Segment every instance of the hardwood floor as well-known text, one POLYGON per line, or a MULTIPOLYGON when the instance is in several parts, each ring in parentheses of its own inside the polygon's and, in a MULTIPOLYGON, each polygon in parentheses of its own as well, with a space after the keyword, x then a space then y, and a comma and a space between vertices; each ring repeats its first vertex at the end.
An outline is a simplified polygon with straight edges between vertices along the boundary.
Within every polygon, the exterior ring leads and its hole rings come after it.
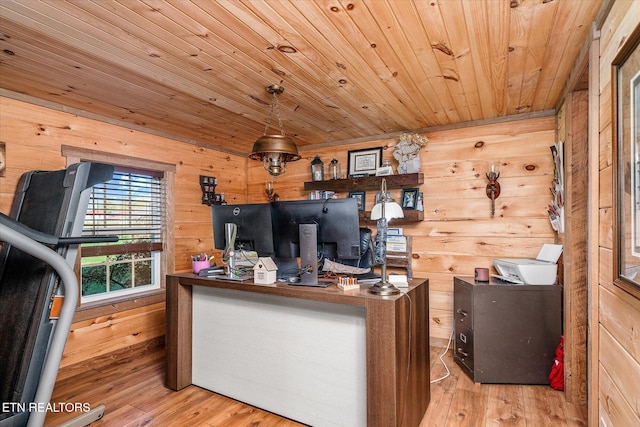
MULTIPOLYGON (((301 426, 293 421, 194 386, 175 392, 164 387, 164 349, 156 343, 127 352, 64 368, 60 371, 52 399, 53 403, 87 403, 94 407, 102 403, 106 405, 105 417, 91 426, 223 426, 228 427, 261 426, 301 426)), ((586 426, 586 409, 565 403, 563 393, 544 386, 499 385, 475 384, 453 363, 451 351, 443 358, 451 372, 449 377, 431 385, 431 401, 420 427, 469 426, 586 426)), ((446 372, 439 358, 443 348, 431 348, 432 379, 441 377, 446 372)), ((52 412, 47 415, 45 426, 55 426, 77 415, 69 412, 52 412)))
MULTIPOLYGON (((475 383, 454 363, 451 349, 443 358, 451 373, 449 377, 431 385, 431 401, 419 427, 456 427, 507 426, 530 427, 552 426, 557 427, 587 425, 587 408, 566 403, 563 392, 554 390, 549 386, 533 385, 481 384, 475 383)), ((446 372, 439 358, 444 349, 431 347, 431 380, 444 376, 446 372)))

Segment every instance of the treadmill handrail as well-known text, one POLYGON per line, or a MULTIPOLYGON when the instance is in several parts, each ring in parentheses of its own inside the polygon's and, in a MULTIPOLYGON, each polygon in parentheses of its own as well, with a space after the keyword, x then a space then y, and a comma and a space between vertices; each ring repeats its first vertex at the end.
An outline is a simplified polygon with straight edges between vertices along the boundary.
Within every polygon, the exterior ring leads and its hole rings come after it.
MULTIPOLYGON (((65 297, 62 305, 55 330, 52 337, 51 342, 43 369, 41 373, 39 384, 35 397, 34 402, 45 407, 50 401, 67 338, 70 330, 78 299, 79 293, 77 278, 72 268, 67 264, 66 260, 53 250, 15 229, 6 225, 4 221, 0 221, 0 240, 7 242, 16 248, 44 261, 52 266, 61 279, 65 297)), ((35 411, 30 414, 27 426, 43 426, 47 411, 35 411)))
POLYGON ((21 234, 27 236, 31 239, 43 244, 55 246, 63 246, 76 244, 99 243, 104 243, 117 242, 120 238, 117 236, 89 236, 67 237, 61 237, 55 236, 35 230, 23 224, 0 212, 0 224, 17 231, 21 234))

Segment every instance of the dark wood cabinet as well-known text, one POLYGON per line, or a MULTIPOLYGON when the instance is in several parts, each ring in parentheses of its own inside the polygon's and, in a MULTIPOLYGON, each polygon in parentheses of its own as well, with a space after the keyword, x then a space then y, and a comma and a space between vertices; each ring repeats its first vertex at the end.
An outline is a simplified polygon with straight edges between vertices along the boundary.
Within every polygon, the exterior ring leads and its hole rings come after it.
POLYGON ((517 285, 491 278, 490 282, 476 282, 472 276, 454 277, 454 331, 455 337, 454 360, 474 382, 485 383, 549 384, 548 376, 553 365, 555 350, 559 343, 562 332, 562 287, 558 285, 517 285))

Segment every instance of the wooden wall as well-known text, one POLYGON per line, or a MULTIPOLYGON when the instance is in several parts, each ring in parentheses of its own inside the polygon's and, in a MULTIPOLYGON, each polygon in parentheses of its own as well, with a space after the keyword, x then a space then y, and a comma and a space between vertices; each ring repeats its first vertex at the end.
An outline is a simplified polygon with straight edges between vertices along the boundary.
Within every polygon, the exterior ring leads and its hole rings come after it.
MULTIPOLYGON (((535 257, 543 243, 554 243, 555 235, 547 217, 547 206, 551 197, 549 189, 553 175, 553 164, 549 147, 555 143, 555 116, 521 120, 425 133, 430 142, 423 150, 421 160, 425 181, 420 189, 424 194, 424 222, 402 225, 407 235, 413 236, 413 269, 415 277, 427 277, 430 281, 430 330, 432 345, 446 344, 452 330, 453 308, 453 277, 457 275, 473 275, 475 267, 492 267, 492 259, 498 257, 535 257), (500 162, 502 195, 496 200, 496 212, 493 219, 490 214, 490 199, 485 195, 487 163, 495 160, 500 162)), ((277 179, 274 187, 283 200, 307 198, 302 183, 310 180, 310 161, 317 153, 327 166, 332 158, 339 159, 346 174, 348 150, 377 147, 384 147, 383 158, 392 160, 395 169, 397 163, 391 154, 398 138, 391 138, 358 143, 346 146, 326 147, 302 152, 303 159, 289 164, 286 173, 277 179)), ((269 177, 258 162, 250 162, 248 169, 248 199, 253 202, 267 201, 263 186, 269 177)), ((373 206, 374 192, 367 192, 366 206, 373 206)), ((391 193, 399 200, 401 190, 395 190, 391 193)))
MULTIPOLYGON (((0 212, 9 213, 18 180, 23 172, 36 169, 51 170, 65 168, 66 160, 61 154, 61 145, 68 145, 175 164, 176 170, 174 181, 175 267, 176 271, 191 269, 190 255, 204 252, 213 253, 213 241, 210 208, 200 203, 199 174, 218 177, 218 192, 224 192, 228 199, 240 202, 246 202, 246 159, 153 135, 6 98, 0 96, 0 140, 6 147, 6 173, 0 180, 0 212)), ((164 302, 157 303, 144 307, 126 308, 105 314, 75 322, 65 350, 64 366, 164 335, 164 302)))
POLYGON ((594 148, 599 151, 599 221, 598 252, 591 255, 598 264, 598 275, 594 278, 593 295, 597 308, 595 315, 599 316, 594 356, 598 360, 597 371, 590 372, 598 386, 592 388, 597 394, 598 416, 591 416, 590 426, 623 426, 640 425, 640 339, 638 324, 640 317, 640 301, 613 284, 613 233, 612 196, 614 189, 614 182, 612 162, 613 127, 612 116, 612 87, 611 64, 624 42, 638 25, 640 13, 640 1, 616 1, 613 6, 600 32, 599 103, 599 142, 594 148))
MULTIPOLYGON (((413 236, 413 269, 416 276, 431 279, 430 310, 432 344, 443 345, 451 334, 453 311, 453 276, 472 275, 475 267, 490 267, 493 257, 535 257, 542 244, 555 241, 546 213, 553 170, 549 146, 555 142, 555 116, 522 120, 431 132, 426 134, 430 141, 421 156, 425 182, 420 189, 424 194, 425 220, 419 223, 403 225, 406 234, 413 236), (485 193, 487 163, 494 160, 500 162, 502 192, 496 203, 496 216, 490 216, 490 202, 485 193)), ((217 175, 220 189, 233 202, 265 202, 264 184, 270 177, 262 168, 260 163, 147 134, 8 99, 3 97, 0 101, 2 140, 7 146, 7 175, 0 179, 0 210, 8 212, 17 179, 22 172, 33 169, 52 169, 65 167, 59 148, 64 144, 147 158, 176 164, 175 189, 175 270, 189 269, 189 254, 212 251, 212 233, 209 209, 200 204, 198 174, 217 175)), ((275 188, 283 200, 306 198, 301 183, 310 179, 310 160, 318 153, 327 164, 334 156, 341 162, 346 173, 348 150, 384 146, 383 157, 391 159, 396 137, 304 152, 303 159, 289 164, 287 172, 276 181, 275 188)), ((108 325, 116 339, 106 351, 129 342, 131 336, 139 336, 143 322, 120 320, 122 326, 116 328, 108 316, 74 324, 74 329, 86 331, 108 325)), ((69 343, 72 353, 85 345, 72 337, 69 343)), ((372 207, 374 194, 367 194, 367 205, 372 207)), ((154 317, 154 309, 150 308, 148 315, 154 317)), ((141 316, 134 309, 130 316, 141 316)), ((394 194, 399 200, 400 193, 398 189, 394 194)))

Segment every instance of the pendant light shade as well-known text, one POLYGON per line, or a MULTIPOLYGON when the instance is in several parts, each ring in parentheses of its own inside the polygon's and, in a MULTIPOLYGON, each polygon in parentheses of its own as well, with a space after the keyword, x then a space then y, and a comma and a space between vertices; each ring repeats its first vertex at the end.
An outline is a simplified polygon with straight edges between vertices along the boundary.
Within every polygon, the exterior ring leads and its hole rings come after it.
POLYGON ((277 176, 285 172, 286 168, 286 162, 299 160, 300 156, 298 152, 297 147, 290 138, 282 135, 263 135, 256 140, 252 148, 252 152, 249 156, 250 159, 262 161, 265 169, 273 176, 277 176))
POLYGON ((272 85, 267 87, 267 91, 273 95, 273 102, 271 108, 271 113, 263 134, 254 143, 251 154, 249 156, 250 159, 262 161, 265 169, 271 175, 275 177, 285 172, 287 162, 299 160, 300 158, 296 144, 288 137, 285 134, 277 105, 277 95, 282 93, 285 89, 278 85, 272 85), (276 111, 281 133, 280 135, 268 135, 267 133, 274 110, 276 111))

